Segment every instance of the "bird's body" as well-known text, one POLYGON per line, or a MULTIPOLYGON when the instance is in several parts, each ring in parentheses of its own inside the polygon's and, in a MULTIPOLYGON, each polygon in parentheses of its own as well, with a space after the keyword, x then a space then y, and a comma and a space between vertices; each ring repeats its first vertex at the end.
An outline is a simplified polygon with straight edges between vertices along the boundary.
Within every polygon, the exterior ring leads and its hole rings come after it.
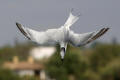
POLYGON ((69 43, 73 45, 74 46, 79 47, 87 44, 98 38, 104 34, 104 33, 108 31, 109 28, 103 28, 97 31, 90 32, 81 34, 77 34, 75 33, 71 30, 70 29, 70 28, 72 25, 73 24, 80 18, 77 16, 72 15, 72 13, 70 13, 69 17, 64 25, 59 28, 55 29, 49 29, 45 31, 40 32, 38 31, 33 30, 23 26, 24 25, 22 25, 18 23, 16 23, 17 26, 20 31, 30 40, 40 45, 44 45, 45 46, 50 45, 54 45, 59 44, 61 49, 60 55, 61 53, 61 59, 64 59, 64 56, 67 48, 67 44, 69 43))

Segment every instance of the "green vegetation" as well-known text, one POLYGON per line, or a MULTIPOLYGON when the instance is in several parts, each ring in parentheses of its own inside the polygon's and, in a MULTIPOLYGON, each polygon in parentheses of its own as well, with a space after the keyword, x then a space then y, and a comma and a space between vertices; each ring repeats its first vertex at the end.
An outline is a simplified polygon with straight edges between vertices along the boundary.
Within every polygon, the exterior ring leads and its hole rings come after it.
POLYGON ((19 76, 15 74, 11 71, 10 70, 0 69, 0 80, 21 80, 19 76))
MULTIPOLYGON (((58 80, 120 80, 120 45, 118 44, 112 44, 100 43, 96 43, 89 48, 76 48, 69 45, 66 53, 64 62, 62 64, 60 57, 59 51, 60 51, 59 47, 57 47, 57 51, 45 64, 46 68, 46 72, 49 77, 58 80)), ((17 44, 14 46, 5 46, 0 48, 0 64, 1 66, 4 61, 11 61, 14 55, 15 56, 19 56, 20 59, 25 61, 28 56, 29 50, 35 45, 28 43, 24 43, 26 44, 17 44)), ((26 77, 21 79, 18 75, 14 74, 13 72, 9 70, 5 70, 0 67, 0 80, 26 80, 26 77)), ((33 77, 27 77, 27 80, 35 80, 35 78, 33 77)))
POLYGON ((29 53, 28 55, 30 49, 33 47, 33 44, 28 43, 20 44, 18 43, 14 46, 12 46, 8 45, 4 46, 1 48, 0 49, 0 63, 6 61, 11 61, 14 55, 15 56, 20 56, 18 57, 22 60, 24 60, 28 57, 29 53))
POLYGON ((0 48, 0 80, 35 80, 35 78, 25 79, 27 78, 21 78, 12 71, 7 69, 3 69, 2 67, 4 62, 7 61, 12 61, 12 60, 14 56, 19 56, 20 60, 26 60, 29 54, 28 54, 30 49, 34 46, 33 45, 29 43, 25 43, 23 44, 17 44, 14 46, 7 45, 0 48))
POLYGON ((105 44, 99 43, 98 45, 94 46, 94 48, 85 49, 81 50, 80 48, 75 48, 71 46, 68 47, 68 50, 65 57, 65 60, 62 65, 62 62, 60 60, 59 53, 57 53, 51 57, 51 58, 47 64, 46 65, 46 70, 48 74, 51 78, 54 78, 58 80, 71 80, 69 79, 78 80, 120 80, 120 52, 120 45, 109 44, 105 44))

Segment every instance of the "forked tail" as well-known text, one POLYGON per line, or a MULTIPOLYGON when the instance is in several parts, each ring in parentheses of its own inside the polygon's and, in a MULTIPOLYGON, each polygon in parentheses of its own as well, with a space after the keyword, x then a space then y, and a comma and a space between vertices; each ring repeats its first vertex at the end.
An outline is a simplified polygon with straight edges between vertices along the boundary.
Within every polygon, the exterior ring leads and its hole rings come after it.
POLYGON ((70 26, 71 26, 78 20, 80 15, 76 16, 75 17, 72 13, 73 9, 71 9, 69 16, 67 20, 64 25, 65 27, 70 28, 70 26))

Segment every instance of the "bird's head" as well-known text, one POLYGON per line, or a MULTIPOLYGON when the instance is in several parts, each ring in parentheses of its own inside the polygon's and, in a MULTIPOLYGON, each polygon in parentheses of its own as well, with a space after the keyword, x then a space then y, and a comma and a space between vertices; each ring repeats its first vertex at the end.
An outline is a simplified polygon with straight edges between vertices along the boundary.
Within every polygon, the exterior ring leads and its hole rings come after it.
POLYGON ((65 60, 64 59, 65 53, 65 49, 66 48, 62 47, 60 53, 61 57, 61 61, 65 60))

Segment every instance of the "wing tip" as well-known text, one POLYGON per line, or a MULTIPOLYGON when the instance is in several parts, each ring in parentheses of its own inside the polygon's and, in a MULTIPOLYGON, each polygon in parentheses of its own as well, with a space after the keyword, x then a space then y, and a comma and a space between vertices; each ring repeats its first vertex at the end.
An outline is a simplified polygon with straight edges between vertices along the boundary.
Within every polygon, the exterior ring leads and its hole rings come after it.
POLYGON ((108 27, 106 27, 104 33, 105 33, 111 28, 108 27))
POLYGON ((94 36, 92 37, 94 38, 92 38, 85 43, 87 44, 94 40, 98 38, 107 32, 110 28, 108 27, 104 28, 102 28, 99 33, 98 33, 94 36))
POLYGON ((25 31, 23 26, 22 28, 22 25, 17 22, 16 23, 17 28, 21 31, 21 33, 27 37, 29 40, 30 38, 26 32, 25 31))
POLYGON ((20 25, 17 21, 16 24, 16 26, 19 27, 21 27, 21 23, 20 25))
POLYGON ((110 29, 110 27, 105 27, 105 29, 110 29))

